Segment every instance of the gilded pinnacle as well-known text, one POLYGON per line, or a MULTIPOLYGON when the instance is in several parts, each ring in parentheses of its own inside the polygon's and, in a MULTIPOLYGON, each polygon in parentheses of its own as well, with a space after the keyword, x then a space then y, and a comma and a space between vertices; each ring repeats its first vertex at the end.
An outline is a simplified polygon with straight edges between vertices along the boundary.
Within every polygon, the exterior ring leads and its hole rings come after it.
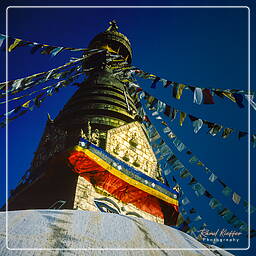
POLYGON ((118 29, 117 22, 114 20, 113 20, 109 22, 110 26, 109 27, 106 31, 117 31, 118 29))

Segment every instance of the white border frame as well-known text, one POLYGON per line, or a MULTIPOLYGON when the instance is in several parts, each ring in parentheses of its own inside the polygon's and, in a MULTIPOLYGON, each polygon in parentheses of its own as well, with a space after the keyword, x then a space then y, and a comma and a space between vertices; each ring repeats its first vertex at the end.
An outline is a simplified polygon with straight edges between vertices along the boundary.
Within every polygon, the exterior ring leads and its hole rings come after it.
MULTIPOLYGON (((6 128, 6 248, 9 250, 19 250, 46 251, 59 250, 63 251, 68 250, 99 251, 97 250, 106 251, 154 251, 163 250, 170 251, 179 250, 194 251, 195 248, 135 248, 9 248, 8 245, 8 181, 8 122, 6 128)), ((12 8, 178 8, 176 9, 183 8, 225 8, 246 8, 248 11, 248 91, 250 92, 250 56, 250 8, 247 6, 8 6, 6 9, 6 34, 8 38, 8 10, 12 8)), ((251 222, 250 213, 250 178, 251 174, 250 157, 250 139, 251 135, 250 126, 250 104, 248 101, 248 247, 244 248, 215 248, 211 249, 205 248, 196 248, 196 250, 232 250, 249 250, 251 245, 250 240, 250 226, 251 222)), ((7 50, 6 59, 6 83, 8 80, 8 52, 7 50)), ((6 114, 8 111, 8 104, 6 104, 6 114)), ((8 101, 8 92, 6 95, 6 101, 8 101)), ((6 43, 6 49, 8 49, 8 45, 6 43)))

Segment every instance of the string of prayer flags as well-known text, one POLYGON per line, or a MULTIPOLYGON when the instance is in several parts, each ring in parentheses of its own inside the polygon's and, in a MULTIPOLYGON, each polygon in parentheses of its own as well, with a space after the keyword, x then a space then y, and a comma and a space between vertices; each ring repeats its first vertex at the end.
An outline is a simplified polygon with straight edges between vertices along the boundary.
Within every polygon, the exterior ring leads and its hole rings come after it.
MULTIPOLYGON (((218 215, 222 217, 226 221, 231 224, 234 223, 237 225, 234 221, 238 218, 227 208, 223 209, 222 205, 219 200, 215 199, 204 187, 204 186, 195 179, 188 170, 184 169, 180 169, 180 177, 183 179, 189 177, 190 177, 190 179, 189 183, 188 183, 194 191, 197 196, 203 196, 203 195, 210 199, 209 206, 213 209, 217 209, 219 206, 220 210, 218 211, 218 215)), ((172 155, 168 161, 169 164, 172 164, 172 168, 175 169, 177 158, 175 155, 172 155)), ((182 205, 185 206, 189 204, 190 204, 190 200, 183 194, 180 199, 182 205)), ((198 214, 196 217, 191 220, 193 221, 201 221, 202 217, 198 214)), ((192 208, 190 212, 192 214, 196 212, 197 212, 197 210, 192 208)), ((187 215, 187 212, 183 209, 181 211, 183 215, 187 215)), ((176 183, 177 181, 176 177, 175 180, 173 179, 176 183)))
POLYGON ((47 95, 44 97, 43 98, 44 94, 45 93, 40 94, 34 98, 24 103, 20 106, 17 107, 6 114, 6 119, 4 120, 0 123, 0 127, 5 127, 7 120, 9 124, 9 122, 14 120, 28 112, 28 110, 33 111, 34 107, 35 106, 39 107, 41 103, 45 100, 48 95, 47 95), (16 113, 16 115, 14 116, 11 115, 14 113, 16 113))
POLYGON ((17 97, 11 99, 7 99, 9 100, 7 101, 0 102, 0 104, 6 104, 8 102, 12 102, 12 101, 21 99, 32 95, 39 92, 46 90, 53 87, 52 86, 52 85, 45 87, 39 90, 31 92, 31 93, 17 97))
MULTIPOLYGON (((253 101, 253 97, 245 95, 249 95, 255 96, 255 92, 251 92, 248 94, 248 91, 242 90, 230 89, 208 88, 202 88, 175 82, 168 80, 152 74, 147 73, 140 69, 136 69, 134 74, 145 79, 155 80, 163 82, 163 87, 166 88, 172 85, 172 96, 179 100, 181 97, 183 90, 189 90, 193 92, 193 102, 200 105, 203 101, 203 104, 215 104, 213 96, 216 95, 223 99, 225 95, 228 98, 238 105, 240 108, 244 108, 243 101, 244 96, 248 100, 252 107, 256 110, 256 105, 253 101)), ((151 88, 156 88, 156 82, 154 81, 151 86, 151 88)))
MULTIPOLYGON (((212 194, 208 192, 206 188, 200 183, 196 179, 184 166, 173 153, 169 147, 170 151, 169 154, 170 158, 167 161, 164 167, 164 174, 169 176, 171 172, 167 165, 171 165, 172 169, 180 172, 180 176, 182 179, 189 178, 189 182, 188 184, 192 189, 197 196, 204 196, 209 198, 209 207, 217 212, 217 214, 221 217, 228 223, 241 230, 242 231, 247 232, 248 228, 247 224, 239 219, 236 215, 226 207, 222 205, 222 204, 218 199, 214 198, 212 194), (176 168, 178 161, 180 166, 176 168)), ((157 138, 161 138, 161 137, 156 128, 152 124, 149 119, 145 124, 147 131, 152 134, 152 130, 155 137, 157 132, 157 138)), ((190 204, 190 200, 183 195, 182 190, 179 195, 179 199, 182 205, 186 206, 190 204)), ((156 149, 156 147, 163 147, 167 144, 161 139, 160 143, 154 144, 157 142, 150 139, 150 143, 152 148, 156 149)), ((187 221, 188 225, 192 220, 194 222, 201 221, 203 218, 199 215, 191 219, 188 218, 187 221)), ((233 201, 237 204, 241 199, 239 195, 233 192, 233 201)), ((188 214, 182 206, 181 208, 181 212, 183 216, 188 214)), ((190 215, 198 211, 195 209, 191 208, 190 215)), ((184 225, 184 217, 182 222, 182 215, 180 222, 179 220, 180 225, 184 225)), ((173 175, 171 176, 176 178, 171 179, 176 183, 178 182, 176 177, 173 175)), ((217 177, 212 176, 211 179, 216 179, 217 177)), ((155 113, 154 117, 158 116, 155 113)))
POLYGON ((5 115, 5 120, 4 120, 0 123, 0 127, 4 127, 6 125, 6 121, 10 122, 10 121, 14 120, 19 117, 26 113, 27 113, 28 110, 32 111, 35 107, 40 107, 41 103, 49 96, 52 96, 54 92, 55 93, 59 91, 59 89, 68 85, 78 78, 81 73, 80 74, 76 74, 71 77, 73 79, 58 81, 60 82, 53 84, 55 85, 48 86, 40 90, 31 92, 32 93, 25 95, 20 96, 22 97, 17 97, 20 99, 27 96, 31 96, 32 94, 39 93, 38 95, 37 95, 32 99, 27 100, 21 104, 22 105, 16 107, 3 115, 4 117, 5 115))
MULTIPOLYGON (((209 129, 207 133, 213 136, 215 136, 219 133, 221 138, 226 139, 229 135, 233 133, 237 133, 238 139, 239 139, 248 135, 248 132, 238 131, 232 128, 227 128, 220 124, 207 121, 208 120, 203 120, 199 118, 187 113, 172 107, 168 104, 162 102, 151 95, 145 93, 147 102, 147 107, 151 108, 155 107, 155 109, 159 110, 158 113, 162 112, 168 117, 169 117, 171 121, 174 121, 176 117, 178 112, 180 113, 179 125, 182 126, 185 119, 187 115, 192 123, 192 125, 194 129, 194 133, 197 134, 203 126, 204 125, 206 125, 209 129)), ((254 134, 252 135, 251 136, 251 141, 253 145, 253 148, 256 147, 256 135, 254 134)))
POLYGON ((76 51, 84 51, 82 52, 90 51, 90 49, 82 48, 63 47, 57 46, 51 46, 46 44, 42 44, 35 42, 27 41, 22 39, 10 37, 10 36, 7 37, 6 35, 0 34, 0 48, 4 40, 8 38, 9 42, 12 42, 9 44, 8 51, 10 52, 14 50, 18 47, 24 46, 28 46, 32 47, 31 49, 31 53, 33 54, 40 49, 41 49, 40 53, 43 54, 52 55, 50 56, 55 56, 61 52, 65 50, 76 51))
MULTIPOLYGON (((30 83, 25 82, 25 86, 21 87, 22 89, 23 90, 18 90, 20 89, 16 87, 13 92, 13 90, 12 89, 9 93, 10 95, 17 94, 18 92, 26 90, 36 86, 49 80, 51 75, 50 73, 43 77, 39 80, 34 81, 34 83, 28 82, 30 83)), ((47 86, 41 89, 36 91, 31 91, 33 92, 17 97, 13 98, 9 98, 8 101, 6 101, 0 102, 0 104, 1 104, 9 102, 23 98, 31 95, 40 91, 42 91, 52 87, 54 85, 49 85, 51 86, 47 86)), ((71 80, 77 79, 79 75, 80 76, 84 74, 82 72, 78 72, 76 73, 65 81, 61 81, 61 83, 68 82, 73 82, 71 80)), ((72 74, 72 70, 70 70, 68 75, 70 75, 72 74)), ((62 77, 60 76, 59 76, 58 79, 62 77)), ((53 76, 50 78, 54 78, 53 76)), ((21 84, 22 86, 22 83, 21 84)))
MULTIPOLYGON (((180 177, 183 179, 187 177, 191 177, 188 184, 192 189, 194 192, 198 197, 203 196, 205 196, 210 199, 209 204, 210 208, 214 210, 214 209, 217 210, 217 214, 220 216, 227 222, 235 227, 239 228, 241 230, 246 231, 247 229, 246 223, 244 223, 235 216, 233 212, 228 209, 227 207, 223 206, 221 202, 217 199, 212 196, 201 183, 199 183, 193 175, 186 169, 183 167, 176 169, 180 171, 180 177)), ((169 163, 173 169, 174 171, 176 166, 177 161, 179 161, 175 155, 172 155, 168 161, 168 165, 169 163)), ((182 206, 185 206, 189 204, 190 204, 190 200, 186 197, 185 197, 180 198, 182 206)), ((198 214, 196 217, 191 220, 193 221, 201 221, 202 217, 198 214)), ((232 197, 236 197, 236 200, 239 199, 234 193, 232 197)), ((183 215, 187 214, 187 212, 183 210, 183 215)), ((165 143, 164 141, 160 144, 162 145, 165 143)), ((177 182, 177 180, 175 177, 175 182, 177 182)), ((192 210, 192 214, 194 211, 196 210, 192 210)), ((150 126, 152 125, 150 122, 150 126)))
MULTIPOLYGON (((8 93, 10 94, 14 94, 18 92, 23 91, 30 88, 45 82, 49 80, 50 79, 60 79, 72 74, 75 70, 76 73, 81 67, 82 66, 77 64, 86 58, 87 57, 83 57, 78 59, 74 61, 71 61, 61 66, 51 70, 31 75, 27 77, 14 80, 6 82, 0 83, 0 89, 6 89, 8 85, 8 93), (76 66, 68 70, 61 72, 58 71, 64 70, 73 66, 73 65, 77 65, 76 66)), ((0 98, 5 96, 7 92, 6 91, 1 94, 0 93, 0 98)))
MULTIPOLYGON (((192 156, 188 161, 192 164, 198 164, 196 165, 203 167, 206 172, 210 174, 209 179, 209 181, 213 183, 217 180, 223 187, 222 192, 225 196, 231 197, 231 195, 232 195, 233 200, 233 202, 237 204, 238 201, 240 202, 240 198, 239 200, 237 200, 238 197, 236 192, 232 194, 232 190, 218 177, 214 173, 214 172, 209 169, 205 164, 196 157, 190 149, 187 149, 186 145, 181 141, 178 139, 176 135, 172 133, 173 134, 173 138, 169 137, 178 151, 181 152, 185 150, 192 156)), ((168 163, 172 165, 176 169, 180 169, 185 166, 184 165, 179 163, 180 162, 174 154, 172 153, 173 154, 170 159, 167 160, 168 163)), ((197 194, 204 194, 205 192, 204 188, 199 185, 197 185, 197 194)), ((181 172, 181 177, 186 177, 190 176, 190 174, 187 170, 183 170, 185 171, 181 172)), ((162 123, 162 125, 166 126, 168 126, 163 129, 163 132, 165 130, 169 132, 172 132, 169 126, 166 125, 162 123)), ((157 113, 155 110, 154 115, 151 116, 154 117, 157 121, 157 113)), ((194 116, 189 117, 193 120, 194 120, 194 116)), ((144 98, 145 98, 147 102, 147 98, 146 95, 144 98)))
MULTIPOLYGON (((203 220, 203 219, 199 214, 196 216, 193 215, 198 212, 198 210, 190 206, 189 206, 191 202, 190 201, 188 197, 185 194, 183 190, 180 190, 181 194, 180 192, 181 198, 180 196, 180 201, 183 206, 181 208, 180 206, 180 211, 181 217, 180 215, 180 220, 177 224, 177 226, 184 225, 184 221, 188 223, 195 222, 199 222, 203 220), (184 216, 188 216, 186 217, 190 219, 185 220, 184 216)), ((196 224, 202 226, 203 225, 202 223, 200 224, 196 224)))

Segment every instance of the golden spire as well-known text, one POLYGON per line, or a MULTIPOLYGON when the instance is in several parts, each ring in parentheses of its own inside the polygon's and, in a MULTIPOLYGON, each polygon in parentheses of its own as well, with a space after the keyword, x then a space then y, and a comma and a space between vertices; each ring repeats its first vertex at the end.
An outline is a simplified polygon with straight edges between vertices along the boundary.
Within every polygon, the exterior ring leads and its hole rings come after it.
POLYGON ((113 20, 109 22, 110 26, 109 27, 106 31, 117 31, 118 29, 117 22, 114 20, 113 20))

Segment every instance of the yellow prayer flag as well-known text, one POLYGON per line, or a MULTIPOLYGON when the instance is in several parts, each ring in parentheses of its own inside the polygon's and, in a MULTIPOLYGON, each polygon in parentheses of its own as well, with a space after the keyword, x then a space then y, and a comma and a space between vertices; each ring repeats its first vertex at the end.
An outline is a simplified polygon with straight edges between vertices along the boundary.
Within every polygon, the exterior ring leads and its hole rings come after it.
POLYGON ((26 102, 22 105, 22 107, 27 108, 29 107, 29 103, 32 101, 30 100, 26 102))
POLYGON ((14 43, 9 46, 8 51, 10 52, 18 46, 18 44, 23 40, 19 39, 15 39, 14 43))
POLYGON ((223 93, 224 97, 225 96, 234 102, 236 102, 235 98, 232 96, 232 93, 224 92, 223 93))
POLYGON ((176 97, 176 99, 180 99, 181 96, 184 88, 187 87, 183 84, 178 84, 177 92, 176 97))
POLYGON ((198 161, 197 164, 199 166, 204 166, 204 164, 200 161, 198 161))
POLYGON ((182 112, 180 112, 180 125, 181 127, 186 117, 186 113, 182 112))

